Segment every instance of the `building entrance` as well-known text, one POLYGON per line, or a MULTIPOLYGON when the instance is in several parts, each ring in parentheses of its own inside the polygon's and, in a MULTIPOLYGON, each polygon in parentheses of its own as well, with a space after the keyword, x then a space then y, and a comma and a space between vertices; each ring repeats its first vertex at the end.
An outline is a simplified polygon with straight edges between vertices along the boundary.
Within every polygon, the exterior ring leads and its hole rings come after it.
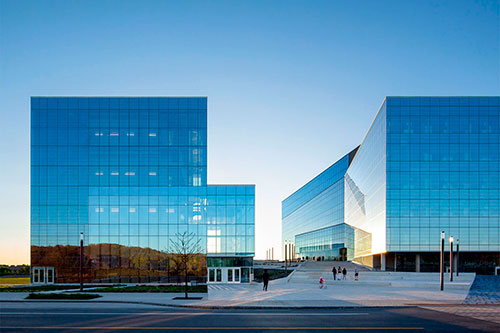
POLYGON ((32 283, 35 284, 53 284, 55 280, 54 267, 33 267, 32 270, 32 283))
POLYGON ((241 269, 238 267, 222 267, 220 268, 208 268, 208 283, 241 283, 241 269))

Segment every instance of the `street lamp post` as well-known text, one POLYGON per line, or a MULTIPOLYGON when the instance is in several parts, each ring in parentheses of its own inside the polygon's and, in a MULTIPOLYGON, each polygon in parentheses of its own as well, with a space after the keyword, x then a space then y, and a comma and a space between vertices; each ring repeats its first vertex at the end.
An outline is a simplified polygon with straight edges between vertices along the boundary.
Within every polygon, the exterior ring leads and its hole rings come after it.
POLYGON ((444 287, 444 243, 445 233, 443 230, 441 233, 440 258, 440 290, 443 291, 444 287))
POLYGON ((287 270, 287 242, 285 239, 285 244, 284 248, 285 252, 284 258, 285 270, 287 270))
POLYGON ((83 291, 83 232, 81 232, 80 235, 80 291, 83 291))
POLYGON ((460 268, 459 263, 459 239, 457 239, 456 244, 457 242, 456 247, 456 259, 457 263, 456 268, 456 275, 458 278, 459 274, 459 266, 460 268))
POLYGON ((450 247, 450 281, 453 281, 453 239, 454 241, 453 236, 451 236, 449 237, 450 247))

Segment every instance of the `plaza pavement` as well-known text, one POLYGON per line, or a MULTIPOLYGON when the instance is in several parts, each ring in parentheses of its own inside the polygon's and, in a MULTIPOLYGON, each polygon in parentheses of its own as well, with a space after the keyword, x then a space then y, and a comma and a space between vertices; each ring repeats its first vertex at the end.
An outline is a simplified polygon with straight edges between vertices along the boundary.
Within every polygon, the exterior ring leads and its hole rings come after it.
POLYGON ((262 291, 262 283, 242 284, 225 284, 209 285, 207 294, 190 294, 190 296, 202 296, 202 300, 174 300, 173 297, 184 297, 183 293, 100 293, 101 297, 96 299, 80 301, 68 300, 24 300, 28 293, 0 293, 0 310, 6 302, 67 302, 123 304, 143 304, 172 307, 183 307, 207 309, 289 309, 387 307, 419 307, 449 314, 478 319, 500 324, 500 276, 475 276, 475 274, 462 274, 452 283, 448 282, 448 276, 446 276, 444 292, 439 290, 439 276, 431 273, 409 273, 360 271, 360 281, 355 281, 351 275, 347 280, 334 281, 326 267, 318 269, 318 265, 304 267, 299 267, 293 274, 281 279, 270 281, 268 291, 262 291), (317 280, 318 276, 323 276, 327 286, 320 289, 317 280))
MULTIPOLYGON (((85 302, 122 302, 207 308, 296 308, 386 306, 445 305, 451 306, 462 304, 500 304, 499 281, 496 277, 476 277, 474 273, 464 273, 450 283, 446 274, 444 291, 439 290, 439 273, 375 272, 360 268, 360 279, 355 281, 351 273, 346 280, 334 281, 330 271, 332 263, 324 262, 307 262, 302 264, 288 277, 270 281, 268 291, 262 291, 262 283, 240 284, 219 284, 209 285, 207 294, 189 294, 193 296, 203 296, 202 300, 173 300, 174 297, 182 297, 183 293, 99 293, 102 297, 85 302), (319 288, 318 280, 321 275, 326 281, 325 287, 319 288), (470 291, 471 285, 475 286, 470 291)), ((29 294, 25 293, 0 293, 0 301, 22 301, 29 294)), ((348 266, 351 272, 355 268, 348 266)))
POLYGON ((462 304, 457 306, 443 305, 429 305, 419 306, 422 308, 430 310, 437 311, 460 316, 465 317, 488 321, 500 324, 500 305, 497 304, 495 305, 488 304, 488 305, 483 304, 475 305, 462 304))
POLYGON ((182 297, 183 293, 99 293, 102 297, 97 299, 81 301, 43 300, 24 300, 28 293, 0 293, 0 308, 9 306, 6 302, 39 302, 44 304, 48 302, 61 303, 82 303, 115 304, 114 306, 148 305, 210 309, 283 309, 354 308, 371 307, 380 308, 387 307, 416 306, 426 309, 500 324, 500 298, 490 296, 499 294, 498 279, 487 278, 487 284, 480 277, 473 290, 461 288, 446 288, 441 292, 437 287, 425 288, 410 288, 394 287, 389 285, 379 286, 358 285, 356 281, 327 281, 327 288, 320 289, 317 284, 309 283, 293 283, 287 278, 271 281, 267 292, 262 290, 262 283, 242 284, 230 284, 210 285, 208 294, 191 294, 191 296, 203 296, 202 300, 173 300, 174 297, 182 297))
MULTIPOLYGON (((262 284, 258 283, 246 284, 232 284, 210 285, 208 294, 189 294, 193 296, 203 296, 202 300, 175 300, 171 298, 184 294, 170 293, 100 293, 101 297, 87 302, 125 302, 164 305, 171 306, 183 306, 207 308, 264 308, 268 307, 287 308, 346 307, 381 306, 408 306, 420 304, 461 304, 467 296, 468 290, 460 289, 451 289, 441 292, 433 288, 402 288, 387 286, 356 285, 356 281, 338 281, 327 284, 327 288, 320 289, 317 284, 303 283, 291 283, 284 279, 270 281, 268 292, 262 290, 262 284)), ((22 301, 29 293, 0 293, 0 301, 22 301)))

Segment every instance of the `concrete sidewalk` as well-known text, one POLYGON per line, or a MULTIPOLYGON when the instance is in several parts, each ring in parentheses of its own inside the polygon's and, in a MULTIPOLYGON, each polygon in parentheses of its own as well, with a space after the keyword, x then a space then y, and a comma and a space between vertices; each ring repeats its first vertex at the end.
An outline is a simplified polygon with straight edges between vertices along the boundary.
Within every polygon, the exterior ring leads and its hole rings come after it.
MULTIPOLYGON (((321 308, 347 308, 370 307, 392 307, 424 305, 434 305, 443 303, 436 301, 432 302, 426 301, 419 301, 403 299, 379 300, 355 300, 347 301, 338 299, 322 300, 281 300, 277 299, 241 300, 234 299, 226 300, 217 300, 205 298, 201 300, 172 300, 176 296, 184 296, 180 294, 152 293, 102 293, 100 298, 89 300, 24 300, 28 293, 10 293, 10 295, 0 295, 0 310, 2 302, 80 302, 113 303, 144 304, 161 306, 178 307, 188 307, 204 309, 251 309, 274 308, 288 309, 321 308)), ((447 302, 447 304, 460 304, 447 302)))
MULTIPOLYGON (((360 273, 360 281, 354 281, 351 276, 349 280, 333 281, 332 277, 324 274, 329 272, 317 270, 318 265, 298 269, 291 277, 270 281, 268 291, 262 291, 262 283, 242 284, 219 284, 209 285, 207 294, 189 294, 193 296, 202 296, 202 300, 173 300, 174 297, 182 297, 184 293, 101 293, 90 290, 86 292, 100 294, 102 297, 84 302, 101 302, 138 303, 168 306, 177 306, 207 308, 292 308, 349 307, 360 307, 434 305, 457 305, 462 304, 468 295, 471 284, 474 280, 475 274, 463 274, 452 283, 446 281, 444 291, 439 291, 439 276, 435 273, 374 272, 367 271, 360 273), (326 286, 320 289, 317 279, 318 273, 326 279, 326 286)), ((0 301, 23 301, 28 293, 0 293, 0 301)))
MULTIPOLYGON (((232 284, 210 285, 208 294, 189 294, 193 296, 203 296, 202 300, 173 300, 172 297, 182 297, 183 293, 99 293, 102 297, 84 302, 121 302, 150 304, 168 306, 179 306, 205 308, 307 308, 330 307, 401 306, 447 304, 461 304, 467 295, 467 291, 452 289, 441 292, 437 289, 413 288, 401 288, 381 286, 377 287, 341 283, 329 283, 326 289, 319 289, 318 285, 295 283, 286 283, 285 279, 270 281, 268 292, 262 291, 262 284, 232 284)), ((22 301, 29 293, 0 293, 0 301, 22 301)))
POLYGON ((267 292, 262 291, 262 284, 240 285, 209 285, 209 299, 204 303, 213 302, 226 303, 230 302, 248 306, 303 306, 307 307, 312 306, 405 306, 419 304, 462 304, 468 293, 468 289, 445 288, 443 292, 439 291, 439 286, 430 288, 408 288, 388 286, 357 285, 356 282, 348 283, 342 280, 326 284, 327 288, 320 289, 318 284, 302 283, 286 283, 285 279, 271 281, 267 292))

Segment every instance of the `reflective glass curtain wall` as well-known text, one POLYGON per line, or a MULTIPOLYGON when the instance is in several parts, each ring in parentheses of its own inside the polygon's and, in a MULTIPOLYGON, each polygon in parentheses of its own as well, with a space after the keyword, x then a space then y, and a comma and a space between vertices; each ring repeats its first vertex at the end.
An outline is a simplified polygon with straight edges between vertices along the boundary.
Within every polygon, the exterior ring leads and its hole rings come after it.
MULTIPOLYGON (((79 268, 78 248, 80 231, 84 234, 85 254, 85 279, 98 282, 143 282, 163 280, 173 274, 172 258, 167 255, 172 251, 172 240, 184 232, 195 234, 200 243, 200 255, 205 256, 207 252, 207 227, 212 215, 212 204, 223 200, 218 197, 227 195, 223 192, 212 195, 213 189, 207 186, 207 99, 203 97, 159 98, 142 97, 134 98, 34 97, 31 101, 31 246, 32 266, 55 266, 57 282, 75 281, 79 268)), ((235 239, 235 249, 253 255, 253 243, 235 239)), ((199 258, 200 263, 192 274, 203 279, 206 274, 205 259, 199 258)), ((243 207, 253 205, 253 185, 251 190, 243 190, 245 197, 243 207)), ((249 213, 250 218, 243 220, 246 225, 253 225, 253 216, 249 213)), ((229 187, 231 191, 241 195, 242 189, 229 187)), ((231 235, 239 236, 240 229, 231 235)))
MULTIPOLYGON (((356 152, 356 148, 324 171, 291 195, 282 202, 282 243, 295 243, 297 235, 306 233, 332 226, 340 224, 344 222, 344 186, 343 177, 350 163, 356 152)), ((307 238, 314 242, 316 247, 327 247, 332 245, 331 241, 323 237, 323 233, 312 233, 307 238), (313 241, 311 238, 315 235, 319 237, 313 241)), ((326 251, 319 256, 332 257, 331 251, 326 251)), ((300 254, 296 243, 295 248, 296 254, 300 254)))
POLYGON ((477 252, 490 251, 500 252, 499 182, 500 168, 500 129, 500 98, 470 98, 464 97, 436 98, 405 98, 387 97, 387 251, 393 252, 420 251, 439 251, 440 230, 460 241, 460 250, 477 252))
POLYGON ((354 256, 357 257, 373 253, 386 251, 386 232, 385 207, 386 193, 385 189, 386 181, 386 167, 385 163, 386 147, 386 104, 384 103, 380 109, 368 132, 350 166, 344 178, 345 200, 345 223, 362 231, 355 240, 354 256))
POLYGON ((207 238, 207 255, 214 257, 224 257, 247 256, 253 257, 255 251, 254 247, 255 241, 254 229, 255 209, 255 185, 209 185, 206 207, 208 221, 207 238))
POLYGON ((354 229, 346 224, 342 223, 329 227, 324 228, 301 234, 295 236, 295 244, 298 255, 302 258, 310 259, 315 257, 319 257, 325 260, 345 260, 344 256, 346 252, 348 259, 352 259, 354 247, 354 229))
POLYGON ((379 254, 383 256, 390 255, 393 269, 416 269, 425 264, 431 270, 437 267, 437 260, 433 253, 439 252, 440 232, 445 231, 447 239, 451 235, 460 240, 460 250, 468 261, 462 264, 474 271, 481 266, 500 264, 499 174, 500 134, 499 129, 500 97, 387 97, 381 109, 347 172, 345 179, 346 198, 345 214, 347 223, 371 234, 365 241, 355 240, 356 260, 368 264, 363 260, 379 254), (474 257, 466 253, 475 253, 474 257), (398 262, 398 256, 403 262, 398 262))
POLYGON ((491 273, 495 265, 500 264, 500 97, 386 97, 366 136, 349 165, 343 164, 342 159, 333 166, 342 165, 348 169, 339 169, 334 182, 323 183, 319 181, 330 168, 282 202, 283 240, 294 239, 318 249, 329 244, 322 244, 313 239, 316 234, 324 239, 331 237, 322 227, 327 227, 326 221, 332 224, 345 223, 354 230, 354 261, 380 268, 436 271, 441 231, 460 240, 461 264, 466 270, 491 273))

